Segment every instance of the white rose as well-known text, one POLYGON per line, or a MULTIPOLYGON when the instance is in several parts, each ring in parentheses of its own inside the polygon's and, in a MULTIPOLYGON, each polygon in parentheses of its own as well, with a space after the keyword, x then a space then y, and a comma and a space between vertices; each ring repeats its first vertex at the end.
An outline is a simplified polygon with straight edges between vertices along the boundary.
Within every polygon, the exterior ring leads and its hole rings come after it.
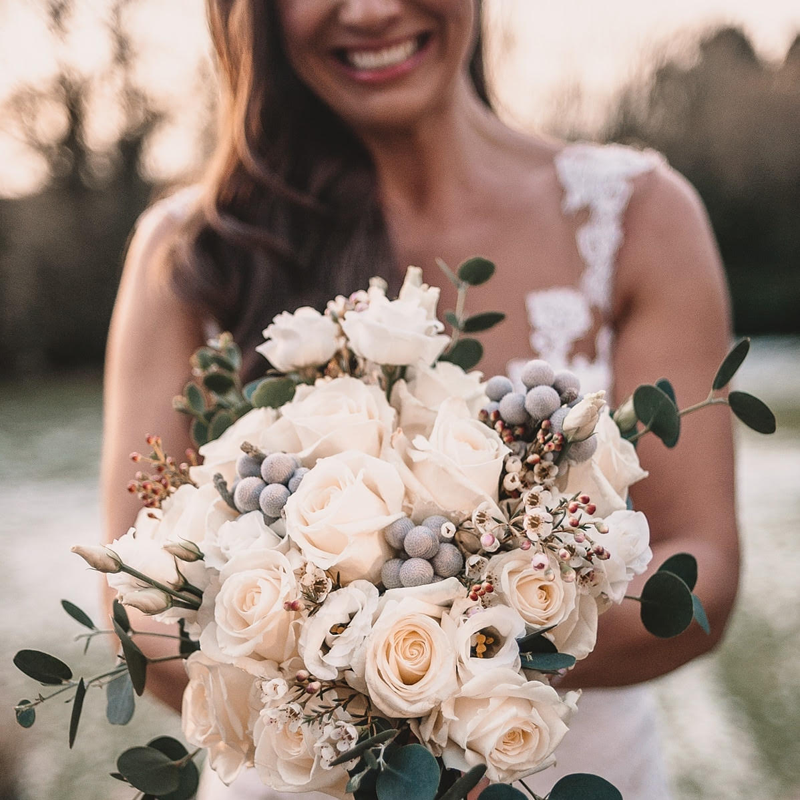
POLYGON ((419 737, 435 754, 440 755, 448 768, 466 771, 479 764, 487 764, 486 776, 490 781, 509 783, 523 778, 553 763, 552 755, 568 730, 567 723, 575 708, 575 694, 569 694, 563 701, 552 687, 537 681, 529 681, 512 669, 500 668, 481 673, 463 685, 456 695, 449 698, 428 717, 411 725, 419 737))
POLYGON ((515 609, 527 624, 536 628, 558 626, 546 635, 553 640, 560 652, 566 652, 578 659, 584 658, 593 650, 596 640, 597 618, 597 605, 593 598, 588 598, 589 602, 582 602, 576 584, 563 581, 557 560, 550 555, 550 562, 554 574, 550 581, 545 576, 545 570, 538 570, 533 567, 530 551, 517 549, 492 558, 489 563, 488 572, 492 577, 497 597, 515 609))
POLYGON ((381 288, 372 285, 369 290, 369 303, 366 309, 358 311, 352 310, 347 312, 341 324, 353 351, 361 357, 381 365, 413 365, 420 361, 432 365, 449 343, 451 337, 441 334, 444 325, 436 319, 435 313, 439 290, 422 284, 421 271, 410 267, 397 301, 389 301, 381 288))
POLYGON ((382 534, 383 529, 402 515, 404 486, 396 470, 391 464, 357 451, 348 451, 338 455, 322 459, 306 474, 297 491, 289 499, 285 507, 287 534, 307 559, 320 568, 339 573, 343 585, 359 578, 379 583, 381 566, 393 555, 382 534))
POLYGON ((576 405, 569 410, 563 422, 563 432, 568 441, 573 442, 583 441, 593 434, 599 420, 600 414, 605 405, 605 391, 586 394, 576 405))
POLYGON ((284 603, 297 599, 300 593, 294 575, 294 569, 287 556, 276 549, 259 551, 251 550, 237 554, 221 569, 218 581, 214 581, 204 594, 199 619, 204 626, 200 639, 201 650, 213 659, 244 665, 250 663, 246 659, 282 662, 295 654, 300 613, 284 609, 284 603))
POLYGON ((253 511, 228 520, 215 531, 208 533, 203 544, 206 565, 216 569, 222 569, 231 558, 239 553, 250 550, 266 550, 281 547, 283 540, 273 528, 265 523, 263 514, 259 511, 253 511))
MULTIPOLYGON (((302 723, 304 709, 297 704, 288 704, 281 706, 270 706, 264 709, 255 723, 253 734, 255 745, 254 765, 257 773, 264 784, 279 792, 310 792, 321 790, 332 796, 343 797, 348 776, 343 766, 331 767, 324 761, 319 748, 315 746, 321 733, 319 725, 302 723)), ((313 699, 305 705, 305 713, 311 713, 320 701, 313 699)))
MULTIPOLYGON (((183 582, 178 573, 174 557, 164 551, 159 540, 139 534, 133 527, 125 534, 111 543, 108 547, 124 564, 158 582, 176 589, 183 582)), ((124 603, 128 594, 145 588, 149 588, 153 585, 122 571, 106 575, 108 585, 117 592, 118 599, 124 603)))
POLYGON ((464 399, 450 398, 442 403, 429 438, 417 436, 410 447, 402 433, 394 437, 395 452, 405 467, 402 474, 407 486, 413 517, 424 516, 430 513, 440 513, 438 509, 451 516, 469 515, 480 504, 487 501, 496 504, 498 497, 498 485, 504 457, 508 450, 496 432, 471 416, 464 399))
POLYGON ((384 393, 376 386, 369 386, 352 377, 342 377, 332 380, 320 380, 313 386, 299 386, 292 402, 282 408, 283 424, 290 424, 300 444, 299 458, 307 465, 313 466, 318 459, 331 456, 349 450, 358 450, 377 458, 393 429, 395 413, 387 401, 384 393))
POLYGON ((439 623, 443 609, 409 597, 388 602, 375 622, 365 650, 366 659, 365 678, 371 701, 378 709, 389 717, 410 718, 426 714, 452 694, 457 684, 455 654, 451 642, 439 623))
POLYGON ((450 637, 457 656, 457 666, 460 679, 465 682, 481 672, 501 668, 509 668, 519 672, 520 662, 517 640, 525 635, 526 629, 525 622, 514 609, 506 605, 495 605, 488 608, 482 608, 465 598, 456 601, 449 612, 442 617, 442 627, 450 637), (487 649, 479 652, 475 650, 479 645, 487 649), (485 637, 482 642, 478 640, 478 636, 485 637))
POLYGON ((372 628, 372 618, 377 608, 379 596, 376 586, 364 580, 357 580, 330 594, 316 613, 305 622, 300 637, 298 649, 308 671, 319 680, 334 681, 340 671, 352 666, 355 652, 360 649, 372 628))
POLYGON ((392 401, 399 412, 399 426, 411 440, 417 435, 428 436, 435 422, 437 413, 442 403, 450 397, 458 397, 464 400, 472 417, 477 418, 479 411, 488 401, 483 388, 481 372, 477 371, 466 373, 458 366, 449 362, 439 361, 432 368, 422 363, 409 369, 405 380, 398 381, 393 389, 392 401))
POLYGON ((649 526, 646 516, 641 512, 625 510, 615 512, 604 520, 609 529, 608 533, 597 536, 598 542, 610 552, 610 559, 598 563, 602 568, 600 588, 614 603, 621 603, 629 585, 634 576, 644 573, 653 556, 649 544, 649 526))
POLYGON ((229 784, 236 778, 243 767, 252 763, 254 749, 249 724, 250 710, 248 702, 255 680, 253 676, 231 665, 219 663, 208 658, 200 652, 195 652, 185 661, 189 682, 183 696, 181 720, 184 735, 190 744, 208 749, 210 765, 224 783, 229 784))
POLYGON ((565 470, 560 469, 556 486, 563 496, 571 497, 576 494, 588 494, 597 508, 597 516, 606 517, 616 510, 625 510, 629 486, 647 476, 647 472, 641 468, 634 446, 623 438, 608 412, 604 410, 600 416, 595 432, 598 442, 598 447, 592 458, 585 462, 570 466, 565 470))
POLYGON ((191 468, 190 473, 193 480, 199 484, 212 482, 215 473, 221 473, 230 486, 236 476, 235 467, 237 459, 242 455, 241 444, 248 442, 266 452, 274 452, 278 451, 292 453, 300 450, 300 444, 292 426, 279 418, 278 410, 270 408, 254 408, 236 421, 218 438, 200 447, 199 453, 203 458, 202 465, 191 468))
POLYGON ((262 355, 280 372, 287 373, 304 368, 324 365, 332 358, 339 346, 339 328, 331 318, 310 307, 300 307, 293 313, 283 312, 274 317, 272 323, 262 332, 267 341, 254 349, 262 355))

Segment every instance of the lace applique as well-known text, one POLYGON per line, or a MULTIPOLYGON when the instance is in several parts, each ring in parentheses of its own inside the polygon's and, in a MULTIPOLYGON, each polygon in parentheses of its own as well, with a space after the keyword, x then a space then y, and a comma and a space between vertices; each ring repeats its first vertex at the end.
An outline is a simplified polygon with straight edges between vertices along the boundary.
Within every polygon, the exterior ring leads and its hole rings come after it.
MULTIPOLYGON (((589 217, 578 229, 576 240, 578 251, 585 265, 578 287, 557 287, 529 293, 525 299, 531 331, 530 339, 533 350, 558 368, 570 369, 578 374, 587 389, 609 388, 611 381, 611 362, 612 332, 607 320, 611 304, 616 257, 623 240, 622 220, 633 190, 632 178, 655 169, 664 159, 653 151, 642 152, 618 145, 602 145, 579 143, 564 148, 554 161, 558 176, 564 190, 563 211, 570 216, 586 209, 589 217), (591 329, 595 309, 601 316, 601 325, 595 340, 595 359, 573 353, 573 348, 591 329)), ((509 377, 516 379, 525 360, 515 360, 508 364, 509 377)))

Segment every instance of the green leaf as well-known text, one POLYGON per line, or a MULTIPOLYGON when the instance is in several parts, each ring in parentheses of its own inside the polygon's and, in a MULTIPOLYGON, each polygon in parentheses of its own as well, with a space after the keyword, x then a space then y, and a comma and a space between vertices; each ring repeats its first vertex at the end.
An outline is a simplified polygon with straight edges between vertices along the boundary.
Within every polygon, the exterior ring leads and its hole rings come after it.
POLYGON ((764 402, 748 393, 737 391, 731 391, 727 398, 733 412, 744 424, 757 432, 764 434, 773 434, 776 429, 776 422, 774 414, 764 402))
POLYGON ((688 587, 690 591, 694 589, 697 582, 698 573, 697 562, 693 555, 686 553, 679 553, 670 557, 659 567, 658 571, 663 571, 670 572, 681 578, 688 587))
POLYGON ((96 630, 96 626, 88 615, 84 611, 74 604, 67 600, 61 600, 61 604, 66 613, 83 626, 91 630, 96 630))
POLYGON ((203 380, 203 384, 205 388, 214 393, 222 396, 235 387, 235 382, 232 374, 228 372, 218 371, 215 370, 204 375, 203 380))
POLYGON ((133 716, 135 705, 133 686, 128 671, 113 680, 106 687, 107 704, 106 709, 106 716, 109 723, 113 725, 126 725, 133 716))
POLYGON ((184 388, 184 396, 187 406, 195 415, 200 416, 206 411, 206 406, 205 399, 201 390, 197 384, 193 382, 188 382, 184 388))
POLYGON ((555 628, 555 625, 550 625, 533 631, 525 636, 517 640, 518 648, 521 653, 530 652, 557 652, 557 647, 549 640, 542 635, 555 628))
POLYGON ((577 773, 566 776, 556 783, 548 797, 549 800, 622 800, 622 796, 618 789, 601 777, 589 774, 577 773))
POLYGON ((462 331, 469 333, 474 333, 487 330, 495 326, 504 320, 506 315, 501 312, 484 312, 473 315, 464 321, 462 331))
POLYGON ((234 371, 241 369, 242 363, 242 355, 241 350, 237 344, 231 341, 230 343, 226 345, 223 349, 224 356, 228 359, 234 371))
POLYGON ((674 447, 680 436, 680 417, 676 405, 663 390, 654 385, 644 384, 636 388, 633 396, 634 408, 637 418, 657 436, 662 440, 667 447, 674 447))
POLYGON ((458 340, 452 348, 441 356, 439 360, 453 363, 460 367, 465 371, 472 369, 479 363, 483 355, 483 348, 480 342, 474 339, 468 338, 458 340))
POLYGON ((412 744, 397 749, 386 761, 387 766, 378 776, 376 782, 376 791, 378 800, 435 800, 440 777, 439 765, 433 755, 424 747, 418 744, 412 744))
POLYGON ((686 583, 678 576, 670 572, 659 571, 652 575, 643 588, 641 595, 641 618, 646 630, 660 638, 671 638, 685 631, 693 619, 693 607, 692 594, 686 583))
POLYGON ((208 347, 201 347, 193 355, 191 360, 202 370, 206 370, 210 368, 213 362, 215 351, 208 347))
MULTIPOLYGON (((189 800, 196 794, 199 784, 199 770, 191 759, 180 770, 180 783, 176 790, 168 794, 159 796, 160 800, 189 800)), ((188 753, 186 747, 179 741, 171 737, 161 736, 149 742, 148 746, 160 751, 175 761, 183 759, 188 753)))
POLYGON ((399 729, 390 729, 379 733, 360 742, 331 762, 331 766, 335 766, 346 763, 360 756, 369 749, 392 741, 399 734, 399 729))
POLYGON ((185 620, 181 619, 179 622, 180 642, 179 647, 179 654, 184 657, 187 657, 201 648, 199 642, 191 639, 185 629, 185 620))
POLYGON ((703 631, 708 635, 710 635, 711 631, 710 625, 707 616, 700 598, 696 595, 692 593, 693 613, 694 618, 698 623, 703 631))
POLYGON ((235 419, 233 412, 227 409, 222 409, 216 413, 212 419, 208 429, 208 435, 210 440, 216 440, 234 423, 235 419))
POLYGON ((125 660, 134 690, 138 696, 142 695, 144 691, 146 681, 147 659, 142 652, 129 636, 127 632, 122 629, 115 619, 113 623, 115 631, 121 643, 125 660))
POLYGON ((191 437, 196 447, 200 447, 210 441, 208 424, 204 421, 200 419, 195 419, 192 423, 190 430, 191 437))
POLYGON ((174 792, 179 788, 181 779, 181 770, 168 755, 155 748, 142 746, 132 748, 122 753, 117 760, 117 769, 132 786, 145 793, 160 796, 174 792))
POLYGON ((724 388, 731 380, 738 370, 748 354, 750 349, 750 338, 745 338, 738 342, 727 355, 721 364, 714 379, 712 386, 715 391, 724 388))
POLYGON ((263 382, 264 378, 260 378, 247 383, 243 388, 242 393, 246 400, 250 403, 252 402, 252 395, 256 388, 263 382))
POLYGON ((362 781, 372 770, 371 766, 366 766, 361 770, 351 775, 345 789, 346 793, 353 794, 360 789, 362 781))
MULTIPOLYGON (((31 728, 35 722, 36 716, 35 707, 29 707, 27 708, 19 708, 15 709, 15 714, 18 724, 24 728, 31 728)), ((18 706, 31 706, 31 701, 26 699, 19 701, 18 706)))
POLYGON ((72 749, 75 741, 83 707, 84 700, 86 693, 86 687, 83 678, 80 678, 77 687, 73 701, 73 705, 70 719, 69 730, 69 748, 72 749))
POLYGON ((473 286, 480 285, 486 282, 491 278, 495 271, 495 267, 494 263, 483 257, 476 256, 465 261, 460 265, 457 271, 458 278, 463 282, 473 286))
POLYGON ((661 389, 672 401, 677 407, 677 403, 676 394, 674 388, 669 380, 664 378, 658 380, 655 384, 657 388, 661 389))
POLYGON ((523 798, 527 800, 526 796, 521 791, 510 785, 501 783, 496 783, 489 786, 484 789, 479 796, 479 800, 519 800, 523 798))
POLYGON ((469 792, 479 784, 487 769, 486 764, 480 764, 473 767, 454 782, 437 800, 464 800, 469 792))
POLYGON ((575 665, 577 659, 570 655, 563 653, 532 653, 521 655, 521 665, 523 669, 535 670, 541 672, 557 672, 563 669, 568 669, 575 665))
POLYGON ((126 633, 130 631, 131 628, 127 612, 124 606, 115 598, 112 603, 112 618, 126 633))
POLYGON ((291 378, 285 377, 280 378, 268 378, 262 381, 258 387, 254 390, 250 399, 254 407, 259 408, 267 407, 278 408, 292 400, 296 390, 296 384, 291 378))
POLYGON ((461 323, 455 313, 451 311, 446 311, 444 317, 446 322, 451 325, 451 327, 459 331, 463 330, 461 323))
POLYGON ((72 680, 73 674, 69 666, 56 657, 40 651, 26 649, 18 652, 14 657, 13 662, 15 666, 27 676, 45 685, 62 685, 72 680))

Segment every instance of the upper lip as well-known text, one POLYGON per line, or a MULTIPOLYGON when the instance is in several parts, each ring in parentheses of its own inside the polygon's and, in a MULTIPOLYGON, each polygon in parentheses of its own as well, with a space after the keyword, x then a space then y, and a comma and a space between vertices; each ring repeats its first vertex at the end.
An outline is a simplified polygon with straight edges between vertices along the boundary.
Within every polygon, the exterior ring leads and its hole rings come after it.
POLYGON ((420 32, 378 40, 373 39, 350 43, 338 44, 331 49, 335 52, 350 51, 376 51, 388 48, 405 42, 411 39, 416 39, 429 33, 425 30, 420 32))

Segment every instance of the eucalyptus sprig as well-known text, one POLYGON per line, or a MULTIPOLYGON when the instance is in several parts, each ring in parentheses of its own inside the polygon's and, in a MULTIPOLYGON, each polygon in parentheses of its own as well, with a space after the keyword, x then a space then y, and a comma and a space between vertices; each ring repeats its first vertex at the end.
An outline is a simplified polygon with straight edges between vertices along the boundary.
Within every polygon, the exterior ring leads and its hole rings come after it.
POLYGON ((469 287, 485 284, 495 273, 495 265, 488 259, 477 256, 464 261, 454 273, 441 258, 435 262, 457 290, 456 308, 445 313, 445 319, 451 326, 453 330, 450 344, 439 360, 452 362, 466 371, 475 367, 480 361, 483 355, 483 346, 476 338, 464 338, 461 334, 479 333, 490 329, 505 319, 505 314, 501 312, 483 312, 468 316, 466 312, 466 297, 469 287))

